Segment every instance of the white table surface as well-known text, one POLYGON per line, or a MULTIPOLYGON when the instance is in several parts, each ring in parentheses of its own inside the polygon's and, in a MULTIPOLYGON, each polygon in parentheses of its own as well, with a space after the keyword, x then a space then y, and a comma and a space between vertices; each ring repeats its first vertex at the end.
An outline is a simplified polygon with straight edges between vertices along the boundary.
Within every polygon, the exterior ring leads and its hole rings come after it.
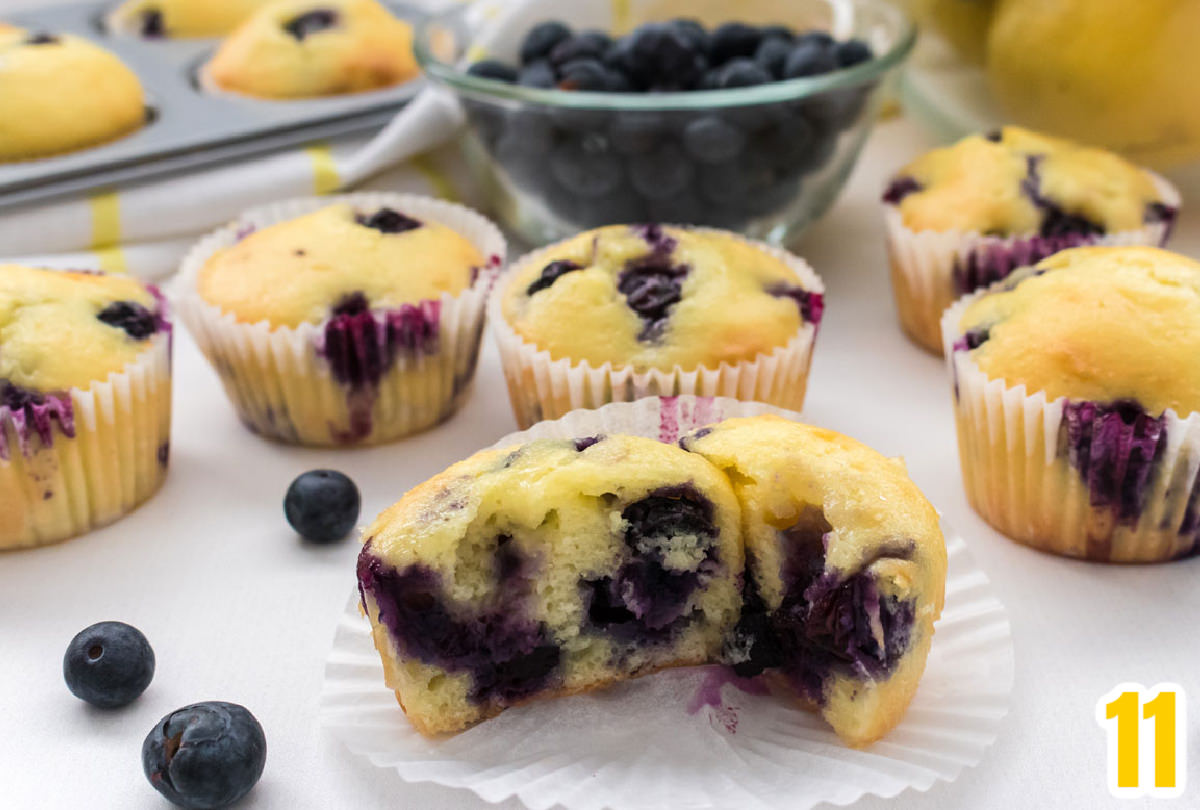
MULTIPOLYGON (((147 505, 112 527, 52 548, 0 555, 0 808, 166 808, 141 774, 140 741, 162 714, 193 701, 220 699, 246 704, 265 725, 269 751, 265 775, 241 808, 479 808, 488 806, 468 792, 411 784, 349 753, 319 729, 315 718, 324 662, 337 620, 354 583, 355 541, 323 549, 300 544, 282 519, 281 498, 292 477, 306 469, 329 466, 351 474, 363 490, 364 522, 419 481, 514 429, 495 349, 487 340, 473 396, 457 417, 433 431, 387 447, 350 452, 284 448, 251 436, 237 421, 213 373, 181 327, 176 346, 174 432, 170 475, 162 491, 147 505), (157 677, 142 698, 122 711, 90 709, 67 693, 61 674, 62 653, 75 631, 106 618, 130 622, 145 631, 157 653, 157 677)), ((890 801, 866 799, 854 806, 860 810, 1002 810, 1149 806, 1150 801, 1115 801, 1105 790, 1105 737, 1092 718, 1096 699, 1121 681, 1180 682, 1200 705, 1200 656, 1194 627, 1200 611, 1200 560, 1150 567, 1109 567, 1053 558, 1014 545, 988 528, 968 507, 960 481, 948 388, 941 362, 906 342, 892 312, 877 197, 885 174, 931 144, 912 123, 897 120, 879 127, 840 202, 797 246, 827 281, 828 307, 816 353, 806 414, 809 421, 851 434, 888 454, 905 456, 915 481, 964 535, 1010 611, 1016 648, 1016 680, 1010 717, 981 765, 923 794, 907 792, 890 801)), ((1200 206, 1185 210, 1173 247, 1200 257, 1200 206)), ((1189 792, 1173 806, 1200 806, 1200 757, 1192 756, 1189 792)), ((1187 723, 1194 748, 1198 742, 1195 707, 1187 723)))

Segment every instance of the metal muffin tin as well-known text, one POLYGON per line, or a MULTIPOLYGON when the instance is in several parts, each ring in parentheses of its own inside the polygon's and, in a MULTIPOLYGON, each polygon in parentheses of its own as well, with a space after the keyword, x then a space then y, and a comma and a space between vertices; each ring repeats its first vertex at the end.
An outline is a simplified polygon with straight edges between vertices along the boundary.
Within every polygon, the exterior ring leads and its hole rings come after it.
MULTIPOLYGON (((425 86, 422 77, 382 90, 295 101, 259 99, 202 89, 197 72, 216 50, 220 39, 143 39, 134 35, 107 30, 103 20, 115 2, 60 6, 3 16, 5 21, 36 32, 73 34, 84 37, 112 51, 139 76, 148 98, 147 123, 143 128, 117 140, 62 155, 12 163, 0 163, 0 209, 161 177, 170 174, 241 159, 315 141, 378 129, 425 86)), ((416 24, 422 12, 404 3, 384 2, 397 16, 416 24)))

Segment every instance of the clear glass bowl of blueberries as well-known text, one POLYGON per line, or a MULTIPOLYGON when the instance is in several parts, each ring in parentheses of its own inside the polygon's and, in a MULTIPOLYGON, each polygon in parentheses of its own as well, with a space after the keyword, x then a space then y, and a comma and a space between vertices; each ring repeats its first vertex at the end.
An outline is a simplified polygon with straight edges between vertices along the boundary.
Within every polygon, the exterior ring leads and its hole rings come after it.
MULTIPOLYGON (((732 21, 709 27, 689 18, 643 23, 620 37, 584 23, 606 18, 611 0, 580 0, 569 5, 571 23, 550 16, 525 20, 507 36, 491 36, 483 50, 464 5, 428 19, 417 33, 416 52, 428 76, 457 94, 469 121, 466 144, 472 170, 488 191, 503 222, 528 242, 546 243, 604 224, 651 221, 721 227, 780 244, 796 236, 832 204, 850 172, 886 94, 916 37, 910 21, 887 0, 786 0, 779 4, 781 19, 811 21, 805 26, 751 25, 732 21)), ((533 3, 551 13, 563 4, 533 3)))

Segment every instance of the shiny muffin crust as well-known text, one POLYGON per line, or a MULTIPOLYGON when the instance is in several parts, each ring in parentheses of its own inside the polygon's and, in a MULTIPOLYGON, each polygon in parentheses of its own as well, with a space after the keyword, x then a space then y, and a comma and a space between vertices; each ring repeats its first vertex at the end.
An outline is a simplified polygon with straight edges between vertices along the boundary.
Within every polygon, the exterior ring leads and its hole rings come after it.
POLYGON ((819 325, 824 305, 822 293, 805 289, 796 274, 782 260, 731 234, 669 226, 609 226, 584 233, 555 247, 550 254, 539 254, 539 265, 517 266, 506 283, 502 312, 513 329, 527 341, 549 352, 552 358, 646 369, 693 368, 751 359, 787 344, 805 323, 819 325))

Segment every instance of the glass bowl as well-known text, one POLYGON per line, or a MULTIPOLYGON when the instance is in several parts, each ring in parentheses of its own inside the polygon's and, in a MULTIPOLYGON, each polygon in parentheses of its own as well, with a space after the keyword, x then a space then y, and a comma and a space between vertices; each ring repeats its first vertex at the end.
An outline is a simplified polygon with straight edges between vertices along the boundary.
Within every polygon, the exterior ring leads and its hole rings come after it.
POLYGON ((841 189, 876 118, 879 102, 890 90, 915 41, 915 29, 901 10, 883 0, 783 0, 775 20, 800 28, 823 28, 839 39, 857 37, 872 45, 873 60, 823 75, 735 89, 635 94, 534 89, 467 75, 467 64, 484 56, 516 64, 516 51, 525 32, 538 21, 566 16, 574 28, 627 29, 633 22, 613 26, 611 0, 572 0, 569 14, 557 3, 528 3, 522 14, 503 16, 486 31, 474 28, 469 4, 426 19, 416 34, 416 55, 429 78, 456 94, 467 114, 466 152, 472 170, 503 223, 529 243, 543 244, 604 224, 650 221, 720 227, 775 243, 787 243, 827 210, 841 189), (695 148, 705 129, 727 135, 719 150, 695 148))

